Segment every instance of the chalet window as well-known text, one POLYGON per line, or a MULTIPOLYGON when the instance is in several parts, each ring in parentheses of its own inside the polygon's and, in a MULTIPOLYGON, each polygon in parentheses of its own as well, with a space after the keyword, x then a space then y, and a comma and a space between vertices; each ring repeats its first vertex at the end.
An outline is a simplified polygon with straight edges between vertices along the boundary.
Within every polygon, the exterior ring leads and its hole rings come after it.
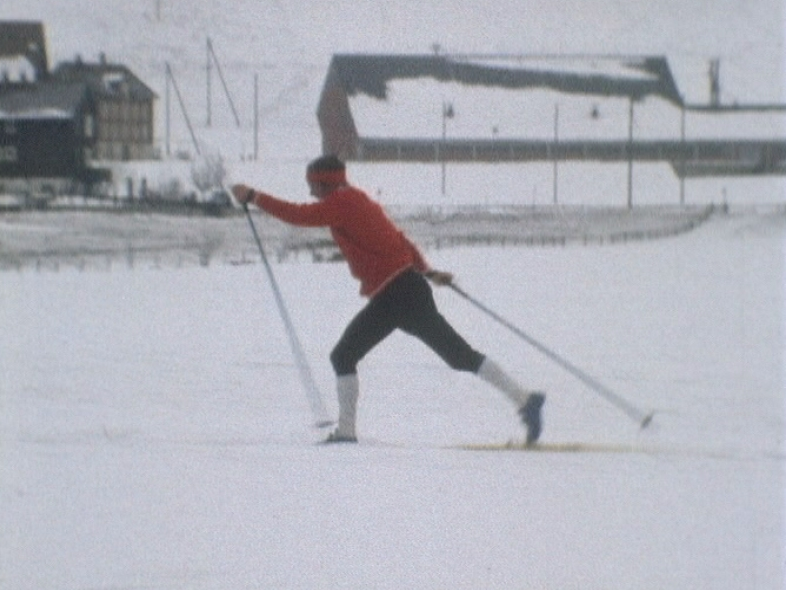
POLYGON ((94 137, 95 133, 95 123, 94 118, 92 114, 86 114, 84 120, 84 136, 89 139, 94 137))

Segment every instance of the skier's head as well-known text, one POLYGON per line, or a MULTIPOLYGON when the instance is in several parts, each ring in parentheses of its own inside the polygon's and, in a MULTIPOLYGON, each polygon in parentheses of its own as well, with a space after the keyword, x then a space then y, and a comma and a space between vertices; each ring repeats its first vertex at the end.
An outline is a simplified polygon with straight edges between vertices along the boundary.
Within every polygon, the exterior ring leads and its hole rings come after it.
POLYGON ((310 162, 307 167, 306 176, 312 195, 319 199, 323 198, 338 187, 347 184, 346 173, 346 166, 339 158, 333 155, 325 155, 317 158, 310 162))

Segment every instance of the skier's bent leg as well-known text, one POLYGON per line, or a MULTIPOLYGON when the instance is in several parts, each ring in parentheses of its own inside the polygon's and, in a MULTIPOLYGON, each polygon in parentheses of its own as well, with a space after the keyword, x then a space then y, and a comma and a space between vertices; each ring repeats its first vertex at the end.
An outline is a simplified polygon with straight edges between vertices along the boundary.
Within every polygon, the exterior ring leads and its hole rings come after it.
POLYGON ((358 362, 373 348, 393 331, 396 327, 394 320, 381 301, 375 298, 370 301, 352 320, 330 354, 330 360, 336 375, 356 374, 358 362))
POLYGON ((347 327, 331 353, 330 360, 336 374, 339 409, 338 429, 329 437, 328 442, 356 442, 356 411, 359 394, 359 382, 357 374, 357 364, 374 346, 391 333, 395 327, 379 304, 372 300, 355 317, 347 327))
POLYGON ((470 346, 467 342, 449 323, 437 309, 430 286, 421 274, 413 273, 406 277, 407 282, 402 285, 403 292, 401 298, 408 304, 399 308, 401 329, 419 339, 435 352, 453 369, 476 373, 484 359, 483 355, 470 346))
POLYGON ((436 313, 435 315, 411 332, 428 346, 454 370, 477 373, 484 360, 484 356, 469 345, 440 314, 436 313))

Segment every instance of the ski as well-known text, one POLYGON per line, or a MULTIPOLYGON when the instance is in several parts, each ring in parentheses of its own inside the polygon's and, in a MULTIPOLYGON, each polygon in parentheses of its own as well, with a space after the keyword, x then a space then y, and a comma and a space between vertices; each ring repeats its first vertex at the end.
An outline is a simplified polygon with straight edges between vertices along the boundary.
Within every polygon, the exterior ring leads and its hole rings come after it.
POLYGON ((417 442, 409 443, 372 438, 360 437, 357 443, 327 443, 323 441, 315 442, 316 446, 361 450, 386 449, 434 451, 447 451, 485 453, 494 452, 548 454, 583 454, 587 455, 622 454, 656 457, 671 457, 712 459, 725 461, 738 460, 765 459, 779 461, 786 461, 786 455, 779 453, 762 453, 737 449, 720 449, 674 446, 656 446, 631 443, 567 441, 559 442, 541 442, 529 444, 522 440, 515 439, 501 442, 463 443, 447 444, 430 444, 426 442, 417 442))
POLYGON ((540 443, 528 444, 524 441, 511 441, 499 443, 472 443, 455 445, 448 448, 471 451, 499 451, 545 453, 629 453, 651 454, 656 453, 655 449, 628 444, 620 443, 557 442, 551 443, 540 443))
POLYGON ((514 440, 503 442, 469 443, 461 443, 442 445, 432 445, 427 443, 410 445, 405 443, 361 437, 357 442, 350 443, 342 442, 330 442, 323 440, 316 442, 316 446, 323 446, 343 448, 382 448, 446 450, 488 452, 506 451, 511 452, 558 453, 627 453, 651 454, 658 453, 657 449, 621 443, 557 442, 528 444, 524 441, 514 440))

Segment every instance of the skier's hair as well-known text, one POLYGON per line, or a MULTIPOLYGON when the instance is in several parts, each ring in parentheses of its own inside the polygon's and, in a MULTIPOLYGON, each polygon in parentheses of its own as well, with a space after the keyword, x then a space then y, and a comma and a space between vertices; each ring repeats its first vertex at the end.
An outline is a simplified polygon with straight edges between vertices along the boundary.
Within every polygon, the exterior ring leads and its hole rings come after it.
POLYGON ((319 182, 327 184, 340 184, 346 182, 346 166, 336 155, 323 155, 313 160, 308 164, 306 173, 307 179, 311 182, 319 182))

